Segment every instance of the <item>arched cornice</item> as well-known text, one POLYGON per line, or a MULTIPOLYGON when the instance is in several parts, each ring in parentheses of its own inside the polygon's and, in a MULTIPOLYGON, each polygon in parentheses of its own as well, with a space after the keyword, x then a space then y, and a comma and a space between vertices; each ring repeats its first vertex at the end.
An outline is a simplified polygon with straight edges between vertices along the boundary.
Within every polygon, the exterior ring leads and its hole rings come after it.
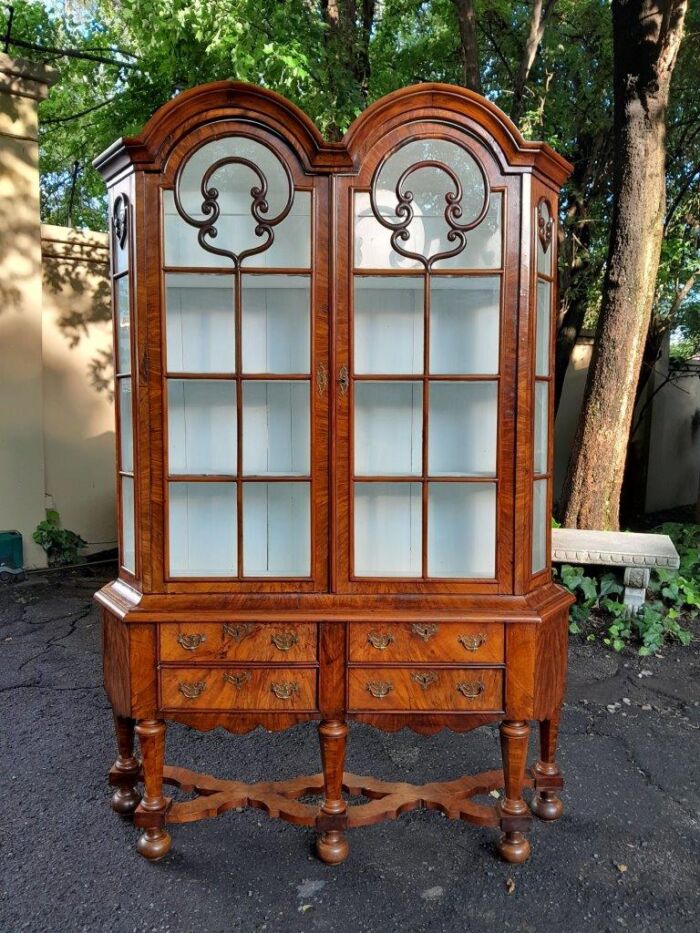
POLYGON ((174 145, 198 127, 222 119, 260 120, 293 144, 305 168, 316 173, 352 173, 361 162, 364 155, 381 137, 406 119, 442 119, 463 125, 495 148, 507 165, 515 169, 536 170, 560 187, 573 169, 570 163, 545 143, 526 140, 506 115, 486 98, 459 86, 436 83, 412 85, 385 96, 370 106, 355 120, 339 144, 326 141, 310 118, 297 106, 273 91, 243 82, 221 81, 196 87, 182 93, 158 109, 138 136, 119 139, 92 163, 107 182, 129 167, 147 171, 161 171, 174 145))
POLYGON ((507 165, 515 168, 536 169, 560 187, 574 167, 546 143, 526 140, 512 121, 494 104, 486 98, 470 90, 454 85, 438 83, 425 83, 406 87, 382 97, 359 115, 346 132, 341 142, 356 165, 371 147, 396 125, 409 119, 423 119, 438 118, 457 122, 468 127, 488 145, 490 136, 507 165))
POLYGON ((242 82, 222 81, 195 87, 180 94, 159 108, 137 136, 120 138, 94 160, 93 165, 107 182, 130 165, 139 170, 161 171, 174 146, 199 126, 224 119, 259 120, 293 143, 305 168, 318 173, 353 170, 344 145, 325 141, 315 124, 302 110, 282 96, 268 89, 242 82))

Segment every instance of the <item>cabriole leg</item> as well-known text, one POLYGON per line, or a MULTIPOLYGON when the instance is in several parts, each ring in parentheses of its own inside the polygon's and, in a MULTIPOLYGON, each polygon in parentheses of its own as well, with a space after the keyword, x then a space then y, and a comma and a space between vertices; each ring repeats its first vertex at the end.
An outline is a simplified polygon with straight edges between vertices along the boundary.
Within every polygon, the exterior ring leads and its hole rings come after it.
POLYGON ((110 784, 116 787, 111 802, 112 809, 116 812, 123 815, 132 815, 142 797, 136 788, 139 777, 139 763, 134 754, 134 729, 135 723, 133 719, 115 714, 114 721, 118 750, 118 755, 109 775, 110 784))
POLYGON ((348 856, 349 846, 343 830, 346 822, 347 805, 342 795, 342 783, 348 730, 346 723, 336 720, 322 721, 319 727, 319 734, 324 781, 324 799, 318 821, 323 830, 316 838, 316 853, 321 860, 328 864, 339 864, 348 856))
MULTIPOLYGON (((561 772, 556 762, 556 751, 559 726, 560 710, 552 718, 541 721, 539 725, 540 745, 540 758, 532 771, 536 782, 541 782, 544 786, 548 782, 561 786, 562 782, 561 772)), ((552 821, 557 819, 563 814, 563 805, 555 789, 539 789, 532 800, 532 810, 541 820, 552 821)))
POLYGON ((530 854, 530 845, 523 833, 531 819, 529 809, 522 795, 528 746, 529 726, 526 721, 503 721, 500 727, 500 731, 505 790, 505 798, 500 806, 501 826, 504 832, 497 846, 499 854, 506 862, 521 863, 527 860, 530 854))
POLYGON ((138 736, 142 754, 144 778, 144 792, 143 799, 136 813, 137 823, 145 828, 137 843, 137 851, 147 859, 156 860, 166 855, 171 846, 171 838, 168 832, 163 828, 168 801, 163 794, 163 777, 165 734, 166 728, 165 722, 158 720, 142 720, 137 723, 135 731, 138 736))

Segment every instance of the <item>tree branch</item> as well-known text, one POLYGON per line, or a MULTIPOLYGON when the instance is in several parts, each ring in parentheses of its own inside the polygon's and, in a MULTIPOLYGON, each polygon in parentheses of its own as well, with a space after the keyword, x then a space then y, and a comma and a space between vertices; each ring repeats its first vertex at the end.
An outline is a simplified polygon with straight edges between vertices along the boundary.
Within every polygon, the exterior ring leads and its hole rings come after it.
POLYGON ((463 83, 465 87, 478 93, 482 93, 480 74, 478 46, 476 30, 476 18, 473 0, 453 0, 458 22, 463 62, 463 83))
POLYGON ((521 118, 524 104, 524 93, 531 69, 544 35, 545 22, 550 14, 556 0, 534 0, 529 25, 528 33, 514 82, 514 87, 510 118, 517 124, 521 118))
POLYGON ((83 110, 71 115, 53 118, 41 119, 41 126, 66 123, 75 120, 104 107, 113 102, 119 95, 116 95, 108 99, 83 110))
POLYGON ((139 66, 133 63, 119 61, 76 49, 64 49, 53 47, 39 45, 10 37, 9 45, 34 51, 52 54, 61 57, 66 57, 97 62, 103 64, 112 65, 129 69, 135 69, 139 66))

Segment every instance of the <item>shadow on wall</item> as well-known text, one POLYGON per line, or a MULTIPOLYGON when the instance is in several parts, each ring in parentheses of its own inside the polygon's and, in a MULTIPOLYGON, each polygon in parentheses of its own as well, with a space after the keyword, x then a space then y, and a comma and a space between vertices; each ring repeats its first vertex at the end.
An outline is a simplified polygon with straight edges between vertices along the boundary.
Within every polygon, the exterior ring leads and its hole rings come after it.
MULTIPOLYGON (((99 334, 101 344, 105 326, 111 323, 111 302, 107 234, 43 225, 42 230, 42 246, 44 305, 55 309, 54 324, 71 350, 86 342, 93 343, 94 330, 99 334)), ((96 392, 106 394, 112 401, 114 369, 111 342, 106 346, 93 345, 85 374, 87 380, 96 392)))

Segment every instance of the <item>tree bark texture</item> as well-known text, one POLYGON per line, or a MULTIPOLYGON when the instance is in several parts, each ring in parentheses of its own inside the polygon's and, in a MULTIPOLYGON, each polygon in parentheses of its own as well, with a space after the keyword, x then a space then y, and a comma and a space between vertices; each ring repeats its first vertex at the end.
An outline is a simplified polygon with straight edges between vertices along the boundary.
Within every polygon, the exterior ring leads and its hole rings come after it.
POLYGON ((463 84, 467 88, 481 94, 482 90, 480 75, 480 65, 477 38, 476 17, 473 0, 453 0, 458 20, 463 67, 463 84))
POLYGON ((582 409, 563 492, 561 515, 566 527, 617 529, 627 447, 639 375, 652 308, 666 209, 665 163, 666 112, 671 78, 683 32, 687 0, 613 0, 614 102, 615 154, 613 184, 613 208, 608 256, 595 344, 582 409))
POLYGON ((526 40, 514 82, 513 96, 510 117, 517 125, 523 113, 525 91, 530 72, 544 35, 545 24, 556 0, 533 0, 532 8, 526 40))

